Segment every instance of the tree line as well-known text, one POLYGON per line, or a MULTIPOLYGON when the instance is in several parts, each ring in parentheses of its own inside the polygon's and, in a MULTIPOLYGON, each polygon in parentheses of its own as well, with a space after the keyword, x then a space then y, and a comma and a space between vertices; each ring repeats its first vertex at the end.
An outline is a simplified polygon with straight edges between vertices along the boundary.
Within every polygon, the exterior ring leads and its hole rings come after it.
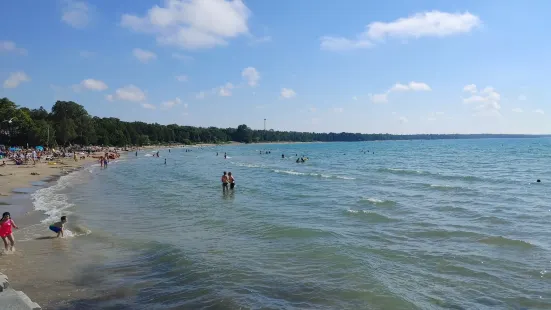
POLYGON ((0 144, 12 146, 35 146, 39 145, 48 146, 88 145, 121 146, 133 145, 140 146, 154 144, 168 144, 172 143, 183 144, 210 143, 220 144, 232 141, 246 143, 287 141, 292 142, 316 142, 399 140, 438 139, 449 139, 519 137, 538 137, 530 135, 489 135, 483 134, 471 135, 449 134, 427 134, 405 135, 349 133, 323 133, 265 130, 254 130, 245 125, 240 125, 236 128, 226 128, 183 126, 175 124, 165 125, 140 122, 125 122, 113 117, 103 118, 90 116, 83 106, 71 101, 58 101, 54 104, 49 112, 42 107, 35 109, 20 107, 7 98, 1 98, 0 103, 0 144))

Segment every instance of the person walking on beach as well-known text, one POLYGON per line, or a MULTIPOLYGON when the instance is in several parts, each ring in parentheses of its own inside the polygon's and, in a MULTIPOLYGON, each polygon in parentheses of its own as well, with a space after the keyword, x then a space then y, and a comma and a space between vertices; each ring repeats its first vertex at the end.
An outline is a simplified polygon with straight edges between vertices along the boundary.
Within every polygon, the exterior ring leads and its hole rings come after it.
POLYGON ((230 189, 233 190, 235 186, 235 181, 234 177, 233 177, 231 172, 228 172, 228 180, 230 185, 230 189))
POLYGON ((222 179, 221 177, 223 192, 225 192, 227 190, 228 186, 228 178, 227 173, 225 170, 223 173, 222 179))
POLYGON ((4 243, 6 252, 9 251, 13 251, 15 242, 13 235, 12 228, 20 229, 19 228, 14 222, 11 218, 11 216, 9 212, 4 212, 0 221, 0 236, 2 239, 4 243), (9 245, 7 240, 9 239, 10 243, 9 245))
POLYGON ((53 224, 49 226, 49 229, 54 232, 57 233, 57 237, 58 239, 61 234, 61 237, 64 237, 64 224, 67 223, 67 219, 66 216, 62 216, 60 219, 60 221, 53 224))

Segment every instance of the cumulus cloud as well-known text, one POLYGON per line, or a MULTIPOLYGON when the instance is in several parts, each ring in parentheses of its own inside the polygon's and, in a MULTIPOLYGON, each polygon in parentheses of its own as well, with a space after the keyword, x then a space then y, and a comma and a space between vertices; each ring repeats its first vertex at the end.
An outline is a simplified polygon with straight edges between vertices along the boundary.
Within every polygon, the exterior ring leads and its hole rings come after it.
POLYGON ((463 89, 464 92, 477 93, 477 88, 475 84, 468 84, 470 85, 466 85, 463 89))
POLYGON ((387 103, 388 101, 388 97, 387 93, 383 93, 379 94, 370 94, 368 95, 372 103, 377 104, 383 103, 387 103))
POLYGON ((220 97, 221 96, 225 97, 232 96, 232 89, 234 89, 234 85, 233 84, 228 82, 224 85, 219 87, 218 93, 220 97))
POLYGON ((388 103, 388 95, 393 92, 402 92, 415 91, 413 92, 422 91, 432 91, 431 87, 428 84, 420 82, 411 81, 410 83, 406 84, 397 83, 388 89, 385 93, 373 94, 369 94, 369 97, 372 103, 388 103))
POLYGON ((241 76, 246 80, 249 86, 253 87, 257 85, 259 80, 260 80, 260 75, 258 71, 253 67, 248 67, 244 69, 243 70, 241 76))
POLYGON ((206 93, 203 91, 200 92, 195 95, 196 99, 200 99, 200 100, 205 98, 206 97, 206 93))
POLYGON ((390 22, 374 22, 367 25, 365 31, 352 38, 329 36, 325 36, 321 37, 321 49, 327 50, 338 51, 367 48, 371 47, 387 38, 412 39, 416 39, 424 37, 443 37, 465 33, 469 32, 482 24, 480 18, 468 12, 460 13, 452 13, 442 12, 434 10, 429 12, 418 13, 405 18, 400 18, 390 22))
POLYGON ((142 103, 141 106, 146 109, 148 109, 155 110, 156 108, 157 107, 153 105, 148 103, 142 103))
POLYGON ((544 114, 544 111, 541 109, 537 109, 533 111, 534 113, 543 114, 544 114))
POLYGON ((134 85, 130 84, 130 85, 125 86, 116 90, 114 95, 106 95, 106 99, 110 101, 117 100, 135 102, 142 102, 146 100, 146 95, 141 89, 134 85))
POLYGON ((139 48, 135 48, 134 50, 133 48, 133 54, 136 59, 143 63, 147 63, 157 58, 157 55, 154 53, 150 51, 144 50, 139 48))
POLYGON ((0 52, 13 53, 21 55, 27 55, 28 53, 26 49, 17 46, 15 42, 9 41, 0 41, 0 52))
MULTIPOLYGON (((173 100, 171 100, 163 102, 162 103, 161 105, 163 109, 167 110, 172 108, 177 105, 181 104, 181 99, 178 97, 177 97, 173 100)), ((186 106, 187 108, 187 105, 186 106)))
POLYGON ((180 75, 175 77, 177 81, 182 82, 187 82, 189 80, 188 76, 184 75, 180 75))
POLYGON ((178 53, 173 53, 172 56, 172 58, 183 61, 183 62, 188 63, 192 61, 193 59, 193 57, 184 54, 178 53))
POLYGON ((500 95, 493 87, 489 86, 485 87, 482 91, 478 90, 474 84, 472 84, 464 87, 463 91, 471 93, 469 97, 463 99, 464 104, 468 104, 477 103, 475 110, 481 112, 488 112, 499 113, 501 107, 500 103, 501 97, 500 95))
POLYGON ((286 99, 290 99, 296 97, 296 93, 293 89, 287 88, 282 88, 280 94, 282 98, 286 99))
POLYGON ((185 49, 198 49, 209 48, 228 44, 228 40, 249 33, 248 22, 251 13, 242 0, 166 0, 163 6, 154 6, 142 17, 129 14, 123 14, 120 25, 137 32, 154 35, 159 44, 174 46, 185 49))
POLYGON ((389 89, 389 92, 411 91, 431 91, 431 90, 430 86, 425 83, 422 83, 413 81, 406 85, 398 83, 397 83, 389 89))
POLYGON ((81 83, 77 85, 74 85, 73 88, 75 91, 88 90, 99 91, 103 91, 107 89, 108 87, 106 83, 100 80, 91 79, 87 79, 82 81, 81 82, 81 83))
POLYGON ((10 74, 8 78, 4 81, 3 87, 6 88, 17 88, 20 84, 24 82, 28 82, 31 80, 29 76, 25 73, 21 71, 17 72, 15 72, 10 74))
POLYGON ((522 113, 523 111, 523 109, 519 108, 514 108, 513 107, 512 112, 518 113, 522 113))
POLYGON ((67 24, 75 28, 83 28, 87 26, 90 20, 90 8, 88 4, 84 1, 68 0, 63 0, 64 3, 62 12, 62 16, 61 20, 67 24))

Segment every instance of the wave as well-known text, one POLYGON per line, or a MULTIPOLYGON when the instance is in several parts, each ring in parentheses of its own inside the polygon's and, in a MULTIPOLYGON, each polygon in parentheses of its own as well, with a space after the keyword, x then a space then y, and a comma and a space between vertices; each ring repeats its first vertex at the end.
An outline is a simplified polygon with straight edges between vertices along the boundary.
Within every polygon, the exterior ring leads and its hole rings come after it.
POLYGON ((465 188, 460 186, 447 185, 433 184, 428 184, 426 185, 432 189, 442 191, 452 191, 461 190, 465 190, 465 188))
POLYGON ((146 154, 143 156, 147 157, 151 157, 155 155, 151 154, 146 154))
POLYGON ((529 242, 521 240, 506 238, 508 237, 498 236, 491 236, 493 237, 489 237, 483 238, 478 240, 478 242, 491 245, 502 246, 511 246, 523 248, 532 248, 536 246, 534 245, 529 242))
POLYGON ((347 211, 346 209, 346 214, 350 215, 355 216, 369 220, 373 222, 378 222, 382 223, 389 222, 394 222, 399 220, 392 218, 391 218, 376 212, 371 211, 367 210, 358 210, 348 209, 347 211))
POLYGON ((49 187, 43 188, 38 190, 34 193, 31 196, 35 210, 42 211, 47 215, 47 218, 42 221, 42 223, 48 223, 59 220, 60 216, 71 214, 68 210, 74 206, 69 200, 68 196, 61 191, 73 185, 80 174, 78 170, 76 170, 59 178, 55 184, 49 187))
POLYGON ((385 200, 374 198, 364 198, 360 199, 360 202, 369 204, 373 205, 382 206, 392 206, 396 205, 396 202, 391 200, 385 200))
POLYGON ((381 168, 377 171, 388 173, 400 175, 425 175, 444 180, 451 180, 474 181, 498 181, 496 180, 488 179, 470 175, 447 175, 439 173, 434 173, 426 171, 420 170, 415 170, 396 168, 381 168))
POLYGON ((295 175, 304 176, 308 176, 320 178, 340 179, 347 180, 354 180, 357 178, 352 177, 336 175, 332 175, 320 173, 307 173, 299 172, 292 170, 280 170, 276 169, 271 171, 283 174, 295 175))
POLYGON ((240 167, 255 168, 263 168, 266 166, 255 164, 248 164, 232 162, 230 163, 240 167))

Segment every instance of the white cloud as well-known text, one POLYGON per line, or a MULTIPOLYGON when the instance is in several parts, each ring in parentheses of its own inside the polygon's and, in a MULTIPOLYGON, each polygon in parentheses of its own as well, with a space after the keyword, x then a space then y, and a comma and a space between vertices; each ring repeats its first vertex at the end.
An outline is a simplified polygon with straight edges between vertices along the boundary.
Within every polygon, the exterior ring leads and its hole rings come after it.
POLYGON ((197 93, 195 97, 197 98, 195 99, 204 99, 206 95, 206 93, 202 91, 198 93, 197 93))
POLYGON ((475 110, 482 112, 485 111, 498 113, 501 108, 500 102, 501 98, 500 94, 492 87, 490 86, 485 87, 482 91, 476 91, 476 87, 469 87, 475 85, 469 85, 468 84, 469 88, 465 87, 464 91, 471 92, 471 96, 463 99, 464 104, 479 103, 479 105, 475 107, 475 110))
POLYGON ((247 23, 251 13, 242 0, 166 0, 164 7, 153 6, 144 17, 126 14, 122 15, 121 25, 135 31, 155 35, 158 43, 188 49, 210 48, 221 45, 228 45, 227 40, 249 32, 247 23))
MULTIPOLYGON (((161 104, 163 108, 163 109, 167 110, 172 108, 177 105, 181 104, 181 99, 177 97, 173 100, 166 101, 161 104)), ((187 105, 186 106, 187 108, 187 105)))
POLYGON ((84 89, 96 91, 103 91, 107 89, 108 87, 106 83, 100 80, 91 79, 88 79, 81 81, 81 83, 77 85, 74 85, 73 88, 75 91, 79 91, 84 89))
POLYGON ((521 101, 526 101, 527 99, 527 97, 526 96, 521 94, 521 95, 518 96, 518 100, 521 101))
POLYGON ((295 97, 296 97, 296 93, 293 89, 287 88, 282 88, 280 93, 281 97, 285 99, 289 99, 295 97))
POLYGON ((333 108, 333 112, 336 113, 341 113, 345 110, 342 108, 333 108))
POLYGON ((157 58, 157 55, 154 53, 150 51, 144 50, 139 48, 135 48, 134 50, 133 48, 133 54, 140 62, 144 63, 148 63, 148 62, 157 58))
POLYGON ((272 37, 271 36, 255 37, 253 36, 251 41, 250 44, 253 45, 265 43, 268 43, 272 41, 272 37))
POLYGON ((3 87, 6 88, 14 88, 18 87, 21 83, 25 82, 29 82, 31 80, 29 76, 25 73, 21 71, 17 72, 15 72, 10 74, 10 75, 4 82, 3 87))
POLYGON ((400 123, 407 123, 408 121, 408 119, 406 117, 402 116, 403 117, 399 117, 399 119, 398 119, 400 123))
POLYGON ((182 82, 187 82, 189 80, 188 76, 184 75, 180 75, 175 77, 177 81, 182 82))
POLYGON ((186 110, 188 107, 188 103, 184 103, 184 105, 183 105, 186 110))
POLYGON ((94 57, 96 53, 89 51, 82 51, 79 53, 81 57, 86 58, 90 58, 94 57))
POLYGON ((105 97, 107 101, 113 102, 114 100, 114 96, 110 94, 108 95, 105 96, 105 97))
POLYGON ((141 106, 146 109, 148 109, 155 110, 156 108, 157 107, 153 105, 148 103, 142 103, 141 106))
POLYGON ((540 114, 545 114, 543 110, 541 109, 537 109, 532 112, 540 114))
POLYGON ((184 54, 178 53, 173 53, 172 56, 174 59, 181 60, 186 63, 188 63, 192 61, 193 59, 193 57, 184 54))
POLYGON ((386 103, 388 102, 388 98, 387 93, 384 93, 380 94, 369 94, 369 97, 372 103, 377 104, 382 103, 386 103))
POLYGON ((397 83, 389 89, 389 92, 414 91, 431 91, 431 90, 430 86, 425 83, 422 83, 413 81, 406 85, 398 83, 397 83))
POLYGON ((400 18, 391 22, 374 22, 369 24, 364 32, 359 34, 353 39, 343 37, 325 36, 321 38, 321 49, 337 51, 372 47, 377 41, 381 41, 387 38, 398 38, 404 40, 412 38, 417 39, 423 37, 444 37, 469 32, 481 25, 481 21, 479 17, 468 12, 462 13, 452 13, 442 12, 434 10, 429 12, 418 13, 405 18, 400 18))
POLYGON ((470 84, 465 86, 464 86, 463 90, 464 92, 477 93, 477 88, 475 84, 470 84))
POLYGON ((516 108, 512 109, 512 112, 518 113, 522 113, 523 111, 523 109, 519 108, 516 108))
POLYGON ((323 36, 321 39, 321 44, 320 46, 322 50, 335 51, 343 51, 356 49, 369 48, 373 46, 373 43, 365 39, 359 38, 353 40, 341 37, 323 36))
POLYGON ((353 95, 352 100, 357 101, 358 99, 355 95, 354 97, 353 95))
POLYGON ((90 19, 89 14, 90 9, 88 4, 84 1, 68 0, 64 0, 64 5, 62 15, 62 21, 71 26, 75 28, 83 28, 88 25, 90 19))
POLYGON ((142 102, 146 100, 146 96, 145 94, 141 89, 134 85, 130 84, 130 85, 125 86, 116 90, 114 95, 109 95, 106 97, 108 101, 118 100, 136 102, 142 102))
POLYGON ((257 85, 259 80, 260 80, 260 75, 258 71, 253 67, 246 67, 242 72, 242 77, 246 80, 249 85, 249 86, 253 87, 257 85))
POLYGON ((11 41, 0 41, 0 52, 14 53, 22 55, 27 55, 27 50, 23 48, 17 46, 16 43, 15 43, 11 41))
POLYGON ((224 85, 220 87, 219 88, 219 96, 222 96, 227 97, 232 95, 232 94, 231 90, 235 87, 234 86, 233 84, 228 82, 224 85))

